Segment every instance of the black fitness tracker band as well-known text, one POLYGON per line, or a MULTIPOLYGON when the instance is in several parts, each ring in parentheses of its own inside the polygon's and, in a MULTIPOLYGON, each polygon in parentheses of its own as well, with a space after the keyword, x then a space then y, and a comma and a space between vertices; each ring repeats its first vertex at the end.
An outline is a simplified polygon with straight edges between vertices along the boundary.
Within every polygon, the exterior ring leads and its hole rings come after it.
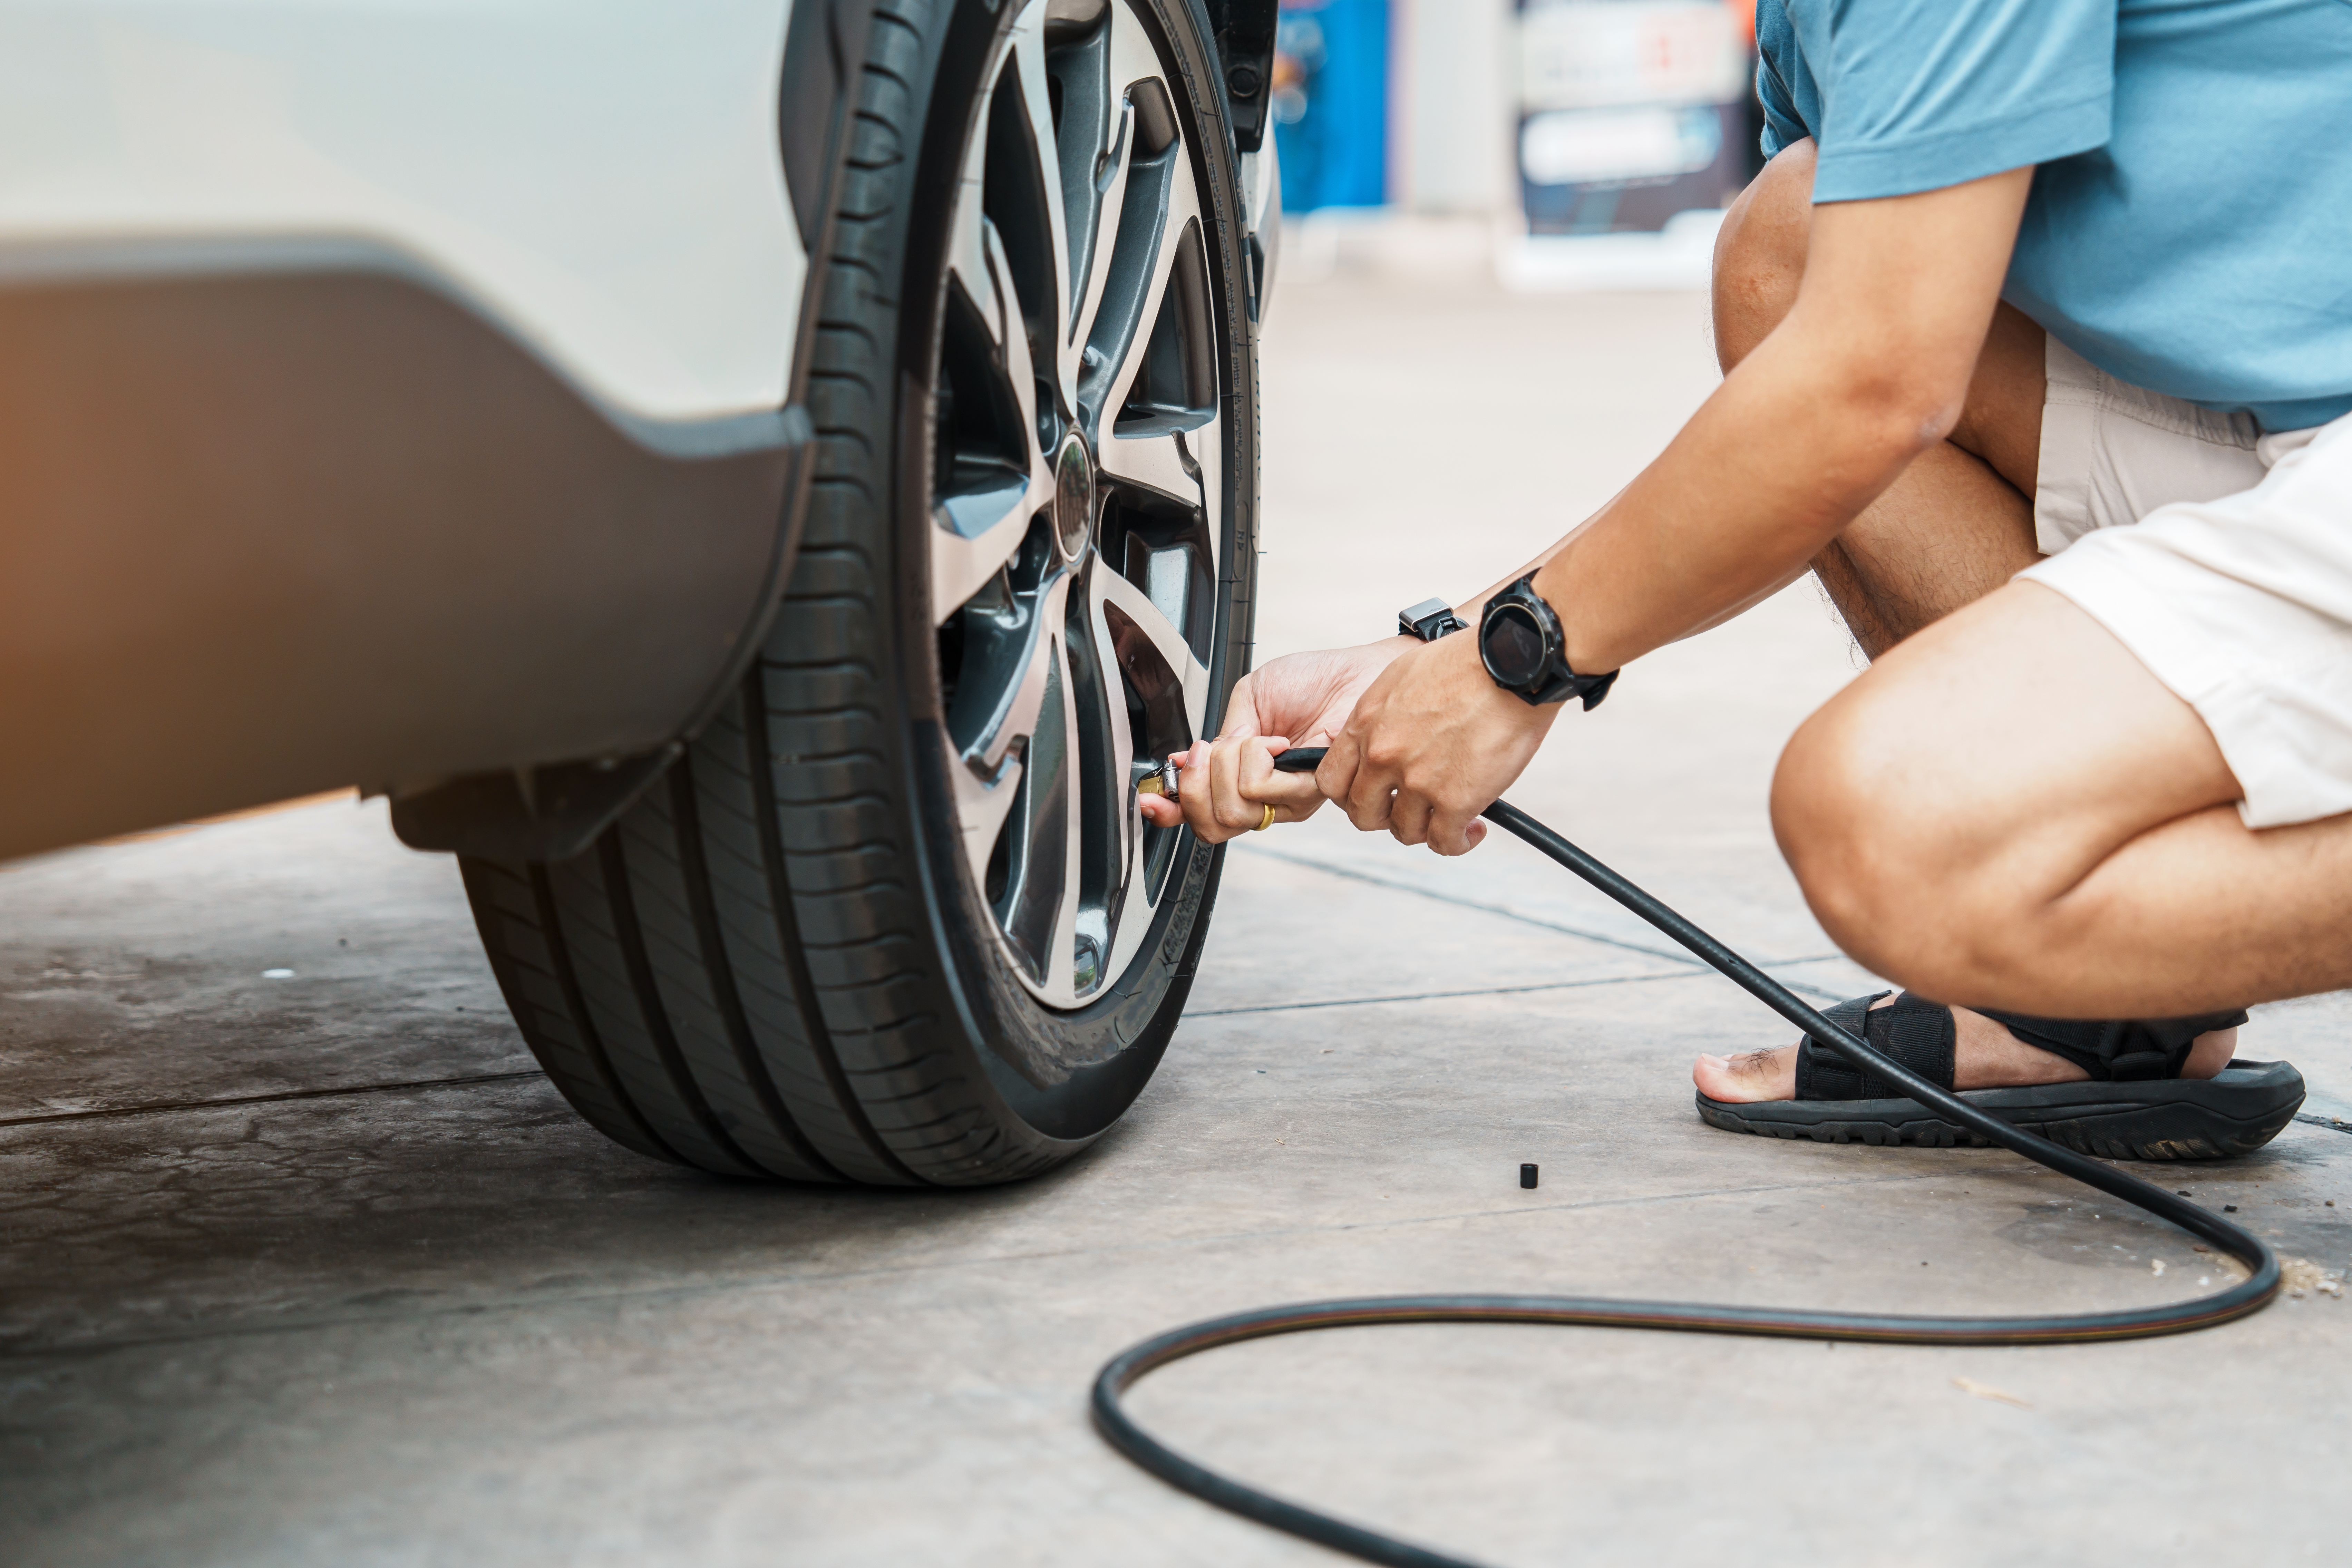
POLYGON ((1432 642, 1467 627, 1444 600, 1432 598, 1400 611, 1398 616, 1398 635, 1411 637, 1424 642, 1432 642))
POLYGON ((1555 703, 1580 697, 1588 710, 1601 702, 1618 675, 1615 669, 1601 675, 1580 675, 1566 660, 1560 620, 1550 605, 1534 591, 1532 572, 1489 599, 1482 615, 1478 635, 1481 658, 1495 683, 1532 705, 1555 703))

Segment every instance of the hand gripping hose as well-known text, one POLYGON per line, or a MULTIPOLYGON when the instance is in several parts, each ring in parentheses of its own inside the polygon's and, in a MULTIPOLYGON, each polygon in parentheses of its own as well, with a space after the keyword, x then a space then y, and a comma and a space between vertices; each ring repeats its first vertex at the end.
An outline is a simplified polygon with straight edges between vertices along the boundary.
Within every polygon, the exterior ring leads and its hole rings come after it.
MULTIPOLYGON (((2068 1316, 1969 1317, 1882 1314, 1569 1297, 1489 1295, 1416 1295, 1331 1300, 1244 1311, 1174 1329, 1132 1345, 1105 1364, 1093 1384, 1092 1415, 1105 1439, 1145 1470, 1221 1508, 1370 1562, 1404 1568, 1477 1568, 1475 1564, 1328 1515, 1231 1479, 1172 1450, 1139 1426, 1121 1404, 1124 1394, 1143 1376, 1175 1361, 1223 1345, 1303 1331, 1400 1322, 1515 1322, 1935 1345, 2031 1345, 2148 1337, 2206 1328, 2252 1313, 2269 1302, 2280 1287, 2280 1263, 2270 1247, 2247 1231, 2163 1189, 2011 1125, 1913 1073, 1837 1026, 1730 949, 1548 827, 1499 799, 1483 814, 1634 912, 1850 1063, 1894 1082, 1920 1105, 2035 1163, 2090 1185, 2203 1238, 2246 1266, 2250 1278, 2217 1293, 2170 1306, 2068 1316)), ((1321 749, 1295 748, 1279 758, 1285 771, 1307 771, 1321 761, 1321 749)))

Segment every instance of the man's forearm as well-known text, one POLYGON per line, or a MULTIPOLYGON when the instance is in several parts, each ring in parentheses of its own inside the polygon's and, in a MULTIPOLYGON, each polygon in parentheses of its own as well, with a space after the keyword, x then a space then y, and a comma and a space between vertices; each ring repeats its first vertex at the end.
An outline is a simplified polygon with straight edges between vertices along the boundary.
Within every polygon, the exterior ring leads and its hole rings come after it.
POLYGON ((1732 374, 1658 458, 1593 519, 1566 540, 1538 574, 1536 587, 1562 616, 1570 663, 1580 670, 1608 670, 1699 629, 1796 574, 1891 482, 1920 450, 1940 436, 1912 405, 1874 407, 1854 392, 1814 345, 1784 338, 1763 345, 1732 374))
MULTIPOLYGON (((1545 569, 1605 522, 1639 539, 1644 527, 1637 510, 1645 502, 1655 505, 1652 489, 1671 493, 1675 476, 1670 471, 1664 485, 1644 487, 1653 471, 1675 460, 1677 467, 1706 463, 1710 454, 1703 446, 1695 451, 1678 451, 1688 438, 1688 432, 1625 489, 1527 563, 1454 607, 1459 619, 1475 626, 1487 600, 1515 581, 1536 573, 1538 592, 1560 611, 1571 629, 1569 652, 1571 665, 1580 670, 1613 668, 1657 647, 1712 627, 1753 605, 1802 574, 1813 554, 1868 502, 1868 495, 1791 563, 1772 571, 1772 556, 1740 538, 1736 525, 1720 531, 1711 543, 1731 571, 1727 574, 1728 597, 1715 605, 1672 598, 1673 578, 1651 573, 1654 584, 1669 591, 1653 609, 1647 624, 1637 624, 1633 640, 1643 645, 1606 664, 1589 661, 1610 655, 1591 650, 1596 633, 1605 646, 1613 623, 1579 600, 1577 584, 1596 582, 1593 566, 1580 560, 1549 574, 1545 569)), ((1869 494, 1891 483, 1911 454, 1903 452, 1869 494)))
MULTIPOLYGON (((1604 671, 1727 617, 1788 583, 1949 426, 1959 406, 1999 292, 2032 172, 2021 169, 1947 191, 1817 208, 1811 257, 1798 303, 1777 331, 1741 362, 1660 458, 1599 511, 1536 559, 1537 589, 1560 613, 1573 668, 1604 671)), ((1500 584, 1458 609, 1468 620, 1500 584)))
POLYGON ((1541 552, 1469 598, 1455 604, 1453 607, 1457 617, 1467 624, 1475 625, 1486 601, 1507 587, 1532 573, 1537 573, 1601 518, 1624 494, 1622 490, 1610 502, 1544 549, 1541 552))

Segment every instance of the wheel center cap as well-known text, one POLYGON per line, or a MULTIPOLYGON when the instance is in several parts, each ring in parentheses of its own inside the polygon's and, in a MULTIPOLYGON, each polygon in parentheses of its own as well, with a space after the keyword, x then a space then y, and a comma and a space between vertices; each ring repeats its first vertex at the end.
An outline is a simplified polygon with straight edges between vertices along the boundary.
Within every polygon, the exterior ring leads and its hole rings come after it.
POLYGON ((1074 561, 1084 552, 1090 540, 1094 522, 1096 487, 1094 465, 1082 438, 1074 433, 1063 444, 1056 456, 1055 508, 1056 538, 1065 558, 1074 561))

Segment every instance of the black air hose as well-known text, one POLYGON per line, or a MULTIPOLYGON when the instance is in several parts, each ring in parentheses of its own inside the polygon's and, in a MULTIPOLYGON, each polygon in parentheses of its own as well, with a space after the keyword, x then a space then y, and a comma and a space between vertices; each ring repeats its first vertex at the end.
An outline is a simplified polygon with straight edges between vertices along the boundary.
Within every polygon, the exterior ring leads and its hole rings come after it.
MULTIPOLYGON (((1237 1313, 1172 1330, 1130 1346, 1104 1365, 1094 1384, 1091 1412, 1098 1430, 1118 1451, 1162 1479, 1231 1511, 1370 1562, 1405 1568, 1473 1568, 1476 1565, 1281 1499, 1228 1478, 1176 1453, 1135 1424, 1121 1397, 1139 1379, 1161 1366, 1218 1346, 1296 1331, 1396 1322, 1518 1322, 1935 1345, 2024 1345, 2150 1337, 2210 1327, 2261 1310, 2280 1289, 2280 1263, 2271 1247, 2248 1231, 2164 1189, 2021 1130, 1921 1078, 1834 1024, 1733 951, 1550 829, 1499 799, 1483 814, 1629 909, 1857 1068, 1892 1081, 1919 1104, 2011 1151, 2191 1232, 2247 1266, 2250 1278, 2221 1291, 2171 1306, 2066 1316, 1967 1317, 1879 1314, 1570 1297, 1450 1295, 1368 1297, 1295 1304, 1237 1313)), ((1323 759, 1321 748, 1294 748, 1276 760, 1285 772, 1309 771, 1323 759)))

